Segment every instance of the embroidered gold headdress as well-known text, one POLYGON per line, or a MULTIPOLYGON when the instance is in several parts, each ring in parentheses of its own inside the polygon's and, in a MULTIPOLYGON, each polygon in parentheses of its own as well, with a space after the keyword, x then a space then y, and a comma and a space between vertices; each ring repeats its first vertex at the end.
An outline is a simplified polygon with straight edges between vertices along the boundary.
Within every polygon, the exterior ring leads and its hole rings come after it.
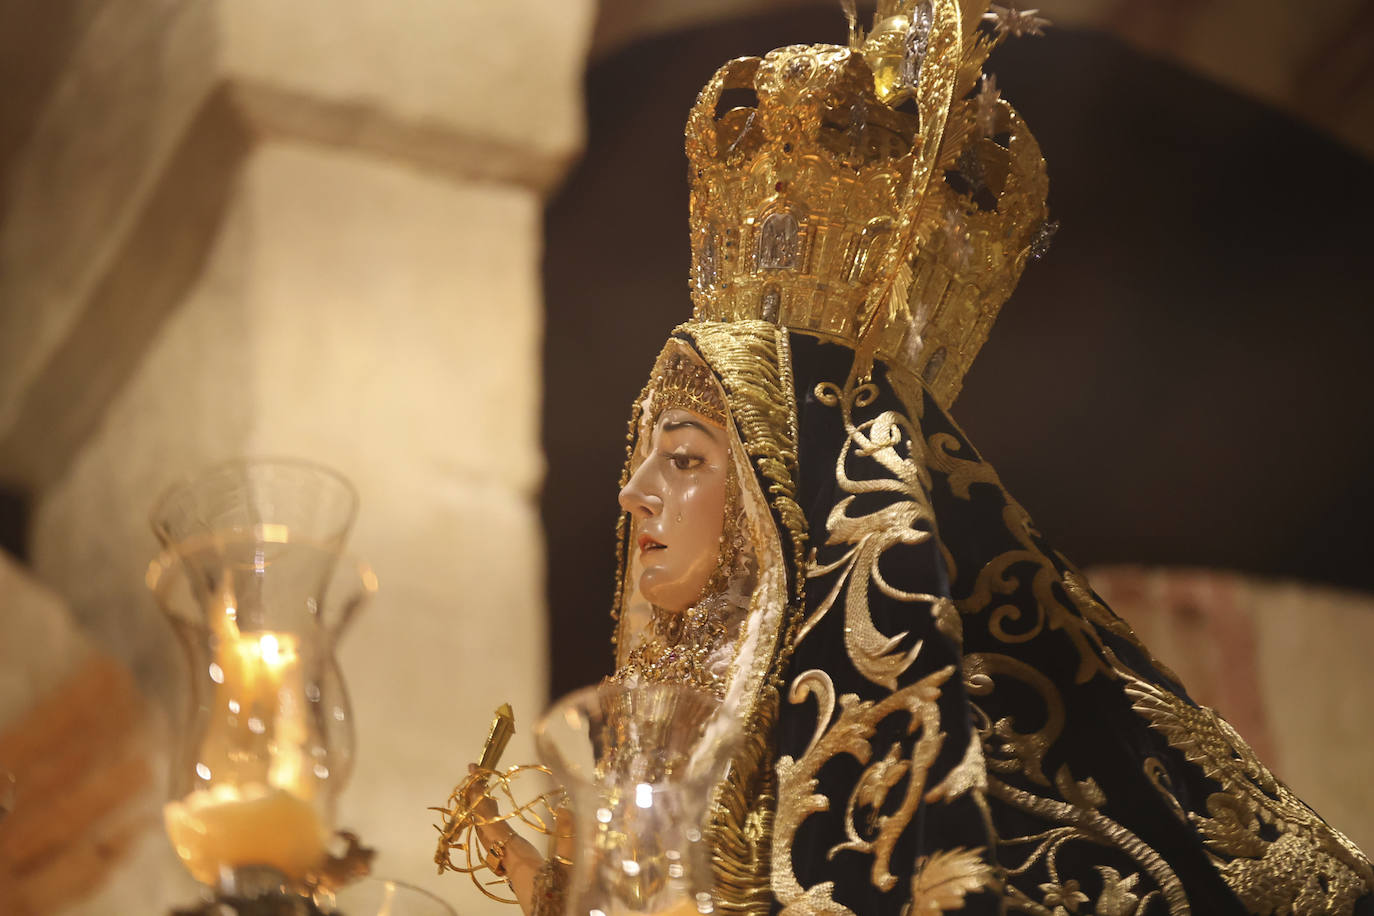
POLYGON ((653 424, 664 410, 675 407, 688 409, 718 426, 724 426, 726 422, 726 408, 711 370, 704 365, 679 352, 665 351, 655 368, 651 378, 652 396, 647 418, 653 424))
POLYGON ((702 90, 687 122, 686 147, 691 169, 692 295, 697 319, 724 321, 759 318, 841 340, 862 354, 917 373, 945 404, 953 400, 1001 305, 1052 228, 1046 221, 1047 176, 1040 150, 1028 128, 981 70, 990 50, 1008 34, 1036 33, 1044 22, 1033 13, 967 0, 880 0, 871 32, 861 31, 849 0, 850 46, 793 46, 726 63, 702 90), (750 103, 718 113, 730 90, 752 92, 750 103))

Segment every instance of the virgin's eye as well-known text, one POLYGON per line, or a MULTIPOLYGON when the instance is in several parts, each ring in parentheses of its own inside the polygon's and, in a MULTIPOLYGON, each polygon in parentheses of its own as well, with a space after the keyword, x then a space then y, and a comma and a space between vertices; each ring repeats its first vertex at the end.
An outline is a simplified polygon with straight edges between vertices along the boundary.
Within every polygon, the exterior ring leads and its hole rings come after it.
POLYGON ((701 465, 704 459, 699 456, 687 453, 670 453, 664 456, 675 468, 682 471, 691 470, 701 465))

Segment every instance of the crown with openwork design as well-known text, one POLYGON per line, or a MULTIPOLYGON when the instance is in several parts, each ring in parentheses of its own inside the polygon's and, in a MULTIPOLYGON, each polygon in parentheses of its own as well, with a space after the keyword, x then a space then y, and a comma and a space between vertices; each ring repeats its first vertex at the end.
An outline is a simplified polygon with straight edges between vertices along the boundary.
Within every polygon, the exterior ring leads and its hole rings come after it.
POLYGON ((675 407, 686 409, 719 426, 726 424, 726 407, 711 370, 682 353, 669 350, 663 355, 651 376, 652 391, 648 419, 654 424, 664 410, 675 407))
POLYGON ((981 69, 991 49, 1007 34, 1037 33, 1044 21, 1028 11, 958 0, 881 0, 870 33, 860 30, 849 0, 850 46, 793 46, 726 63, 702 90, 686 124, 686 146, 691 172, 692 294, 696 319, 726 321, 757 317, 845 342, 857 350, 918 374, 945 404, 954 399, 1001 306, 1047 236, 1045 164, 1032 134, 981 69), (733 92, 754 97, 721 113, 733 92))

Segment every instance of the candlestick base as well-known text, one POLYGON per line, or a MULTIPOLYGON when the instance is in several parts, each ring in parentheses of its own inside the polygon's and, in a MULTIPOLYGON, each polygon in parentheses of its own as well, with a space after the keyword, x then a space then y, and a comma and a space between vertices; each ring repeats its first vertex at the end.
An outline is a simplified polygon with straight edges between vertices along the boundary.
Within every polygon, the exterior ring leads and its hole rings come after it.
POLYGON ((304 894, 292 887, 282 873, 270 868, 254 867, 234 870, 233 876, 226 875, 222 888, 214 897, 195 907, 174 910, 169 916, 456 916, 455 912, 443 901, 422 889, 395 881, 369 877, 351 883, 342 889, 316 888, 313 894, 304 894))
POLYGON ((231 869, 225 869, 213 898, 196 907, 174 910, 171 916, 334 916, 333 911, 321 910, 310 896, 299 892, 282 872, 268 866, 244 866, 231 869))
POLYGON ((369 875, 375 850, 362 844, 356 834, 340 830, 338 836, 348 844, 342 855, 328 857, 318 871, 310 875, 307 887, 303 887, 275 867, 264 865, 241 866, 222 870, 212 898, 198 907, 174 910, 171 916, 344 916, 333 908, 321 909, 315 900, 321 890, 325 892, 323 899, 329 899, 340 889, 369 875))
POLYGON ((312 883, 319 887, 331 890, 336 890, 365 877, 371 873, 371 864, 376 854, 375 850, 362 844, 358 836, 350 831, 341 830, 336 834, 348 845, 341 856, 329 855, 317 873, 312 876, 312 883))

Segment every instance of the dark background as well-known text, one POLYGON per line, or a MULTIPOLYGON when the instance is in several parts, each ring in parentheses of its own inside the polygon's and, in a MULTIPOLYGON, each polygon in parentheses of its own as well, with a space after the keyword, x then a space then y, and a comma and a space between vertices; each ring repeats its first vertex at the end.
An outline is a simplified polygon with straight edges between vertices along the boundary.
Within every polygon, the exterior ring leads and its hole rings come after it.
MULTIPOLYGON (((987 69, 1034 130, 1049 164, 1051 215, 1063 224, 1046 259, 1030 265, 971 371, 954 410, 962 426, 1050 539, 1078 564, 1134 563, 1218 567, 1373 591, 1374 491, 1362 479, 1371 462, 1370 290, 1374 166, 1358 154, 1283 114, 1099 34, 1051 29, 1045 38, 1011 40, 996 51, 987 69)), ((595 681, 608 670, 616 495, 630 407, 671 327, 689 317, 686 163, 682 151, 682 125, 698 90, 724 60, 793 43, 844 40, 843 18, 829 10, 795 10, 644 40, 595 63, 587 77, 589 139, 585 156, 547 210, 544 442, 549 465, 542 506, 547 534, 553 694, 595 681)))

